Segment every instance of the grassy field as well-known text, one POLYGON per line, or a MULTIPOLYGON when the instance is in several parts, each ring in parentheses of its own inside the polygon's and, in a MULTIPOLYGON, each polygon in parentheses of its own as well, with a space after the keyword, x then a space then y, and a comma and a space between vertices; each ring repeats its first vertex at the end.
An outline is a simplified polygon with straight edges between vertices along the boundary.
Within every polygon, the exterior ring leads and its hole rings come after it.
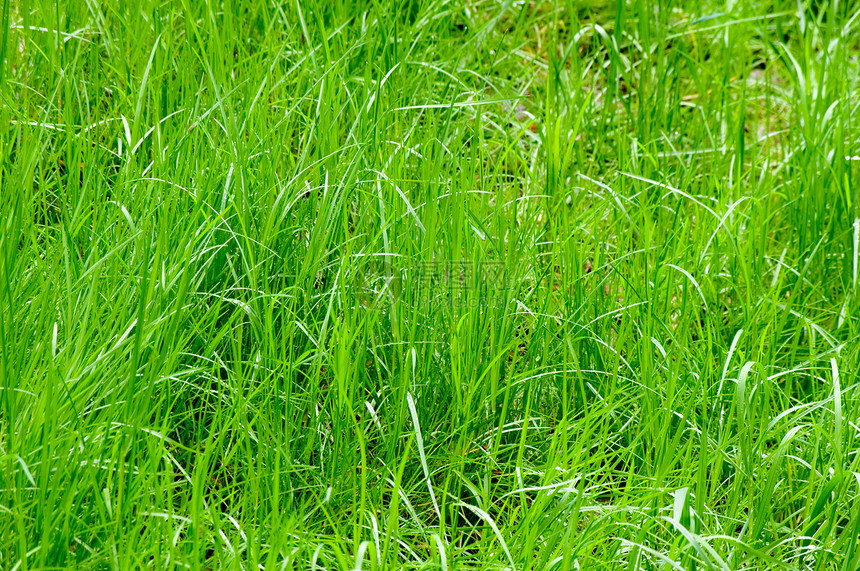
POLYGON ((857 283, 860 228, 860 3, 843 0, 499 1, 482 0, 2 0, 0 99, 0 569, 327 570, 437 569, 584 570, 857 570, 860 566, 860 356, 857 283))

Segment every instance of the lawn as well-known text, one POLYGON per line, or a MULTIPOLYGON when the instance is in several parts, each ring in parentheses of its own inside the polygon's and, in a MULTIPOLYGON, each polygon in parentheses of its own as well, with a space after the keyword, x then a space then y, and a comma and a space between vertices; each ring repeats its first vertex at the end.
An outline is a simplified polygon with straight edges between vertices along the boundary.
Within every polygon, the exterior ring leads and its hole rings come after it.
POLYGON ((860 297, 857 293, 860 222, 860 4, 844 0, 534 0, 0 0, 0 570, 309 570, 857 570, 860 566, 860 297))

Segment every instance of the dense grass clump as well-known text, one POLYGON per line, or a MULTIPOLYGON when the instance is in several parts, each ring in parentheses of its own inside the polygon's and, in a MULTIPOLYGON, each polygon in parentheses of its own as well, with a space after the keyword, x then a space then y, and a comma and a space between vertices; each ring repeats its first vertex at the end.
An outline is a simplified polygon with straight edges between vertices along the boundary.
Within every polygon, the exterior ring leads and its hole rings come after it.
POLYGON ((0 53, 0 569, 334 569, 699 570, 790 569, 854 571, 860 567, 860 445, 858 246, 860 235, 860 5, 844 0, 503 1, 189 0, 5 0, 0 53))

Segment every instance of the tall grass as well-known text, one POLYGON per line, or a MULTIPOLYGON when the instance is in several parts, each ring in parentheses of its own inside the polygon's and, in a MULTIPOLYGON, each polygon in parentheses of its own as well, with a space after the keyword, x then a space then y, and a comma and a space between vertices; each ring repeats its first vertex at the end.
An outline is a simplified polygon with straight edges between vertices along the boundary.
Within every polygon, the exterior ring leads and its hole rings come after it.
POLYGON ((799 569, 852 571, 860 567, 858 346, 858 84, 860 80, 860 8, 853 1, 632 2, 402 0, 389 2, 223 0, 202 2, 5 1, 0 70, 0 569, 85 569, 799 569))

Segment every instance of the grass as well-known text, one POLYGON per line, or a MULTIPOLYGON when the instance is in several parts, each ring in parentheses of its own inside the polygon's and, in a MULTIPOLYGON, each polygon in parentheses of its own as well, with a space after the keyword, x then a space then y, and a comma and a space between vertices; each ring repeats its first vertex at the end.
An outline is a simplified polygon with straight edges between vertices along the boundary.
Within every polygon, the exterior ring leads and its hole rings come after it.
POLYGON ((0 61, 0 568, 15 571, 54 569, 381 569, 854 570, 860 567, 860 425, 858 315, 860 5, 845 0, 557 1, 344 0, 98 1, 4 0, 0 61))

